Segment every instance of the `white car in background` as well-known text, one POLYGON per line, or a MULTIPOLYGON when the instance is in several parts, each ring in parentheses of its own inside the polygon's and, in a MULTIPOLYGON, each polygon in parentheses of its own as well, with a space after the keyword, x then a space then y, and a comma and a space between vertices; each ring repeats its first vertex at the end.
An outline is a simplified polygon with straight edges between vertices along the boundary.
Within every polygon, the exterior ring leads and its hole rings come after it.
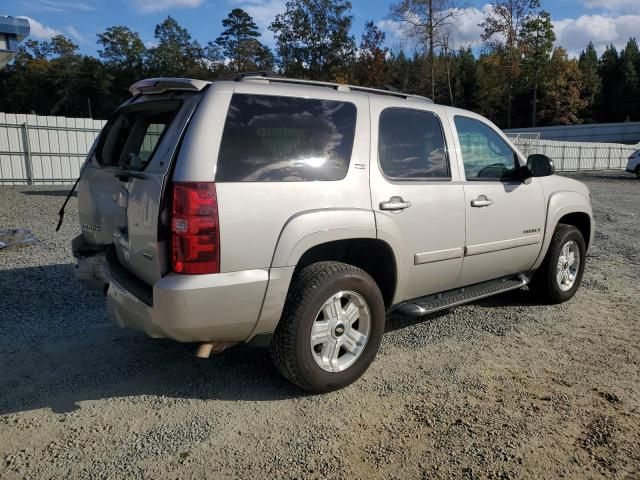
POLYGON ((626 171, 631 173, 635 173, 638 178, 640 178, 640 149, 638 149, 629 157, 626 169, 626 171))

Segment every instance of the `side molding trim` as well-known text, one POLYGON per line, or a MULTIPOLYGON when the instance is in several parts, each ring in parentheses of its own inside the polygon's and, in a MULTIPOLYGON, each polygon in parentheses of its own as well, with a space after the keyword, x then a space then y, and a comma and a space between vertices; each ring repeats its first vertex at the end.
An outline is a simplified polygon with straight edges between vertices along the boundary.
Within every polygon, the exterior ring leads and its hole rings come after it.
POLYGON ((434 251, 430 252, 416 253, 414 256, 414 265, 417 265, 442 261, 452 259, 463 257, 464 250, 461 246, 460 248, 456 248, 434 251))
POLYGON ((539 244, 542 240, 542 236, 539 234, 531 235, 493 242, 468 246, 466 249, 466 256, 470 256, 498 251, 531 245, 539 244))

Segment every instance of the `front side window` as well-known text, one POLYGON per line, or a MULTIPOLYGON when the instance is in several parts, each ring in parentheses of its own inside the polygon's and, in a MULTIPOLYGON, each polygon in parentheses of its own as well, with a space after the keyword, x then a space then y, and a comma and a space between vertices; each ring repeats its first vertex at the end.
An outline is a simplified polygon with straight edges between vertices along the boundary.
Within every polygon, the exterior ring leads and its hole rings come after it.
POLYGON ((354 141, 356 121, 356 107, 353 103, 327 100, 260 95, 236 94, 232 97, 225 125, 217 163, 216 182, 286 182, 323 180, 330 181, 343 179, 347 174, 354 141))
POLYGON ((167 129, 181 106, 181 101, 168 101, 146 104, 135 105, 119 112, 106 126, 97 149, 98 161, 104 166, 118 166, 128 170, 141 171, 148 165, 156 149, 162 135, 167 129))
POLYGON ((431 112, 400 108, 388 108, 381 113, 379 124, 379 157, 381 169, 386 176, 395 179, 405 180, 418 179, 448 179, 450 175, 443 131, 439 118, 431 112))
POLYGON ((505 180, 517 178, 519 162, 516 154, 497 132, 482 122, 467 117, 455 116, 455 123, 461 148, 466 178, 468 180, 505 180))

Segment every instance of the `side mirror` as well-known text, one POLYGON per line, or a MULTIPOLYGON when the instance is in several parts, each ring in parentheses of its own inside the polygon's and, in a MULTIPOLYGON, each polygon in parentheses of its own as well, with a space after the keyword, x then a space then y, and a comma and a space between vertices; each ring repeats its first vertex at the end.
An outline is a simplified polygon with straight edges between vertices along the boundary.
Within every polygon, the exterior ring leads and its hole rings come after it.
POLYGON ((555 167, 552 159, 545 155, 541 154, 533 154, 528 157, 527 162, 527 168, 531 171, 531 176, 536 177, 541 177, 553 175, 555 172, 555 167))

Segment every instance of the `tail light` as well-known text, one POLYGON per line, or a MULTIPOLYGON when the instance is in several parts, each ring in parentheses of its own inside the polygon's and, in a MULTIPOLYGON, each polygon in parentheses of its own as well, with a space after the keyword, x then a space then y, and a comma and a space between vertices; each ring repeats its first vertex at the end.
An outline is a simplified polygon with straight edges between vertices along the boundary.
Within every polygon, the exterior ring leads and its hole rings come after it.
POLYGON ((214 183, 195 182, 173 182, 172 201, 171 236, 172 266, 173 272, 185 274, 204 274, 219 273, 220 265, 220 246, 219 225, 216 190, 214 183))

